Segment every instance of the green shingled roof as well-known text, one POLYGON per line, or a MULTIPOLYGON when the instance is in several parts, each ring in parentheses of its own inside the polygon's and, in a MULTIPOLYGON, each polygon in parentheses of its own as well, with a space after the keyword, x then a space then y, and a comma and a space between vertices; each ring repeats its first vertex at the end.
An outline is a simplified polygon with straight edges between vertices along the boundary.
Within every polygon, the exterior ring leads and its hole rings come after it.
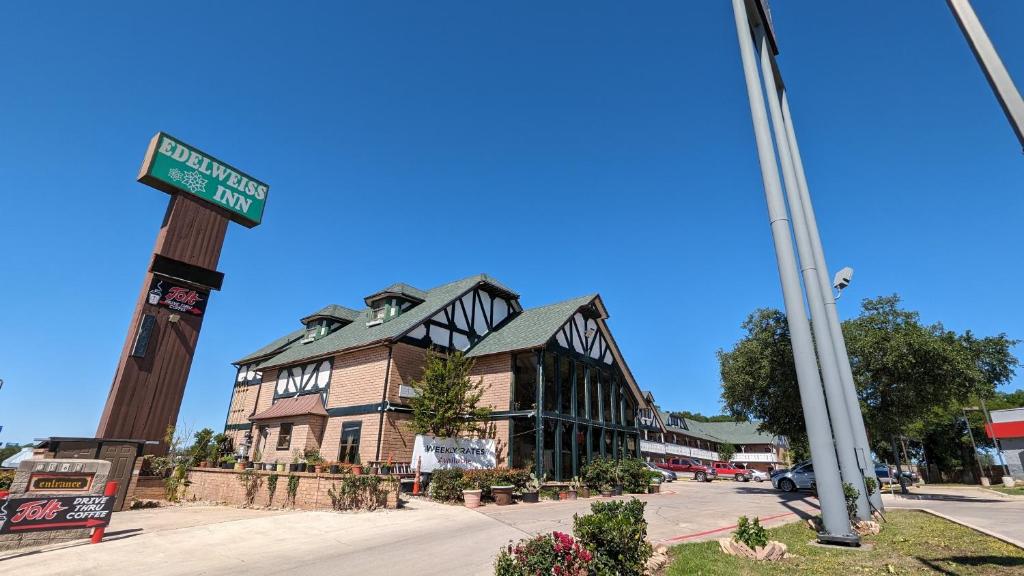
POLYGON ((420 302, 425 301, 429 293, 404 283, 395 283, 382 290, 376 292, 364 298, 364 302, 369 306, 373 300, 383 295, 392 294, 405 296, 412 300, 420 302))
POLYGON ((297 341, 305 333, 305 329, 302 328, 277 339, 257 350, 233 362, 236 365, 246 364, 279 351, 289 344, 297 341))
POLYGON ((523 310, 520 314, 499 330, 488 335, 467 353, 467 357, 477 357, 492 354, 539 347, 547 343, 559 329, 579 308, 588 304, 596 298, 596 293, 541 307, 523 310))
POLYGON ((353 322, 360 316, 360 312, 349 308, 334 304, 331 304, 308 316, 302 319, 303 324, 314 318, 323 317, 335 318, 349 322, 353 322))
MULTIPOLYGON (((479 274, 437 287, 425 292, 424 302, 412 308, 391 320, 378 325, 368 327, 364 321, 366 309, 360 313, 362 317, 312 342, 304 344, 300 342, 291 342, 276 355, 261 364, 265 367, 280 366, 329 355, 340 351, 398 339, 410 330, 425 321, 439 310, 473 287, 479 284, 487 284, 503 290, 508 290, 503 285, 483 274, 479 274)), ((245 357, 251 358, 255 353, 245 357)))
POLYGON ((703 432, 722 439, 722 441, 737 445, 744 444, 774 444, 776 437, 770 434, 758 431, 759 422, 698 422, 688 421, 700 428, 703 432))

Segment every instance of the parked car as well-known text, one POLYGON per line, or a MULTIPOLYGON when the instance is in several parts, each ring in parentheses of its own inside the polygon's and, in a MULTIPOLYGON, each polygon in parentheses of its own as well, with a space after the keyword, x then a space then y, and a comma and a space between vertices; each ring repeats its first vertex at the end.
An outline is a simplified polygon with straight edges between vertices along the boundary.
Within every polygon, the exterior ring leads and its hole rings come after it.
POLYGON ((697 461, 689 458, 672 458, 664 462, 657 465, 660 468, 678 473, 692 473, 694 481, 709 482, 717 477, 717 471, 712 467, 704 466, 697 461))
POLYGON ((772 475, 771 480, 774 487, 785 492, 794 492, 801 489, 811 489, 815 479, 812 462, 803 462, 784 472, 778 474, 772 475))
POLYGON ((742 482, 750 481, 752 477, 751 471, 747 469, 737 466, 736 464, 724 462, 713 462, 712 467, 716 470, 718 477, 732 477, 735 481, 742 482))
POLYGON ((677 475, 675 472, 661 468, 650 462, 647 462, 646 465, 649 469, 657 473, 661 474, 663 482, 671 482, 677 480, 677 475))
POLYGON ((746 464, 740 463, 733 463, 737 468, 741 468, 746 470, 750 473, 751 477, 750 479, 759 482, 770 480, 770 473, 750 468, 746 464))
POLYGON ((910 472, 902 471, 897 475, 895 469, 882 464, 878 464, 875 469, 875 473, 878 478, 880 484, 890 484, 894 483, 894 478, 899 479, 901 475, 907 485, 916 484, 919 480, 919 475, 915 472, 910 472))

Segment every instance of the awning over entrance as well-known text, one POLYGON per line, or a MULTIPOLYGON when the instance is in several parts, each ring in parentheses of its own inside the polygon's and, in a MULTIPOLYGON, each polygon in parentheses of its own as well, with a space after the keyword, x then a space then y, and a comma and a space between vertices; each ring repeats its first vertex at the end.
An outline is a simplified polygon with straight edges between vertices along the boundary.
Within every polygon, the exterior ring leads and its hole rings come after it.
POLYGON ((300 396, 280 399, 273 405, 269 408, 251 417, 251 421, 257 421, 304 415, 328 416, 319 394, 309 394, 300 396))

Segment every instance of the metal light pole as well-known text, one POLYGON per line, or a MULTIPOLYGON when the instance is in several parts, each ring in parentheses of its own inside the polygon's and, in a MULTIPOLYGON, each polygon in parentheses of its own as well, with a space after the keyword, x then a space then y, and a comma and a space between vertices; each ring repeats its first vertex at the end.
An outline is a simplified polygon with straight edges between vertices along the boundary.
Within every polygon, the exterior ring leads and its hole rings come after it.
POLYGON ((860 540, 852 531, 847 513, 825 400, 815 358, 809 322, 805 311, 786 209, 781 187, 755 52, 753 33, 759 44, 763 42, 765 24, 752 29, 744 0, 733 0, 733 7, 756 144, 787 317, 791 334, 797 378, 811 453, 814 464, 824 530, 817 538, 822 542, 854 544, 860 540))
MULTIPOLYGON (((838 316, 836 302, 828 276, 828 269, 804 170, 790 110, 787 91, 783 90, 781 94, 782 115, 797 180, 800 200, 810 238, 817 274, 825 309, 825 318, 841 381, 841 389, 845 399, 845 406, 853 435, 854 445, 863 476, 875 479, 876 486, 880 486, 872 459, 862 412, 856 389, 841 323, 838 316)), ((884 510, 880 489, 869 495, 870 504, 878 511, 884 510)))
POLYGON ((1024 146, 1024 102, 1013 81, 968 0, 946 0, 956 19, 974 54, 1022 146, 1024 146))
POLYGON ((966 408, 962 407, 964 422, 968 430, 979 472, 979 482, 981 482, 981 478, 985 477, 980 458, 978 455, 978 451, 969 420, 966 413, 966 408))
MULTIPOLYGON (((761 68, 777 150, 790 211, 804 285, 813 323, 814 341, 823 381, 842 479, 858 491, 857 506, 857 518, 870 521, 871 516, 863 474, 857 460, 852 426, 831 337, 820 283, 807 220, 791 155, 789 133, 784 122, 780 100, 785 88, 766 37, 761 35, 761 68)), ((830 285, 827 290, 831 294, 830 285)))
POLYGON ((1002 468, 1006 466, 1006 461, 1002 452, 1001 446, 995 430, 995 427, 983 398, 980 398, 981 407, 985 420, 988 429, 991 433, 996 450, 997 461, 1001 468, 1001 474, 1003 473, 1002 468))

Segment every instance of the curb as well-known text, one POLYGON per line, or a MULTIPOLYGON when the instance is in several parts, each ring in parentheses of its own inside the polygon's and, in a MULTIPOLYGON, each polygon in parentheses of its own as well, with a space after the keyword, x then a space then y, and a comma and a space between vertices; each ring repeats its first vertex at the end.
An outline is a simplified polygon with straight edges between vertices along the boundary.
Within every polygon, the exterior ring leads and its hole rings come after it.
POLYGON ((942 513, 940 513, 929 508, 919 507, 891 506, 891 508, 896 509, 918 510, 946 520, 950 521, 999 540, 1022 549, 1024 549, 1024 542, 1020 541, 995 532, 969 523, 942 513))

